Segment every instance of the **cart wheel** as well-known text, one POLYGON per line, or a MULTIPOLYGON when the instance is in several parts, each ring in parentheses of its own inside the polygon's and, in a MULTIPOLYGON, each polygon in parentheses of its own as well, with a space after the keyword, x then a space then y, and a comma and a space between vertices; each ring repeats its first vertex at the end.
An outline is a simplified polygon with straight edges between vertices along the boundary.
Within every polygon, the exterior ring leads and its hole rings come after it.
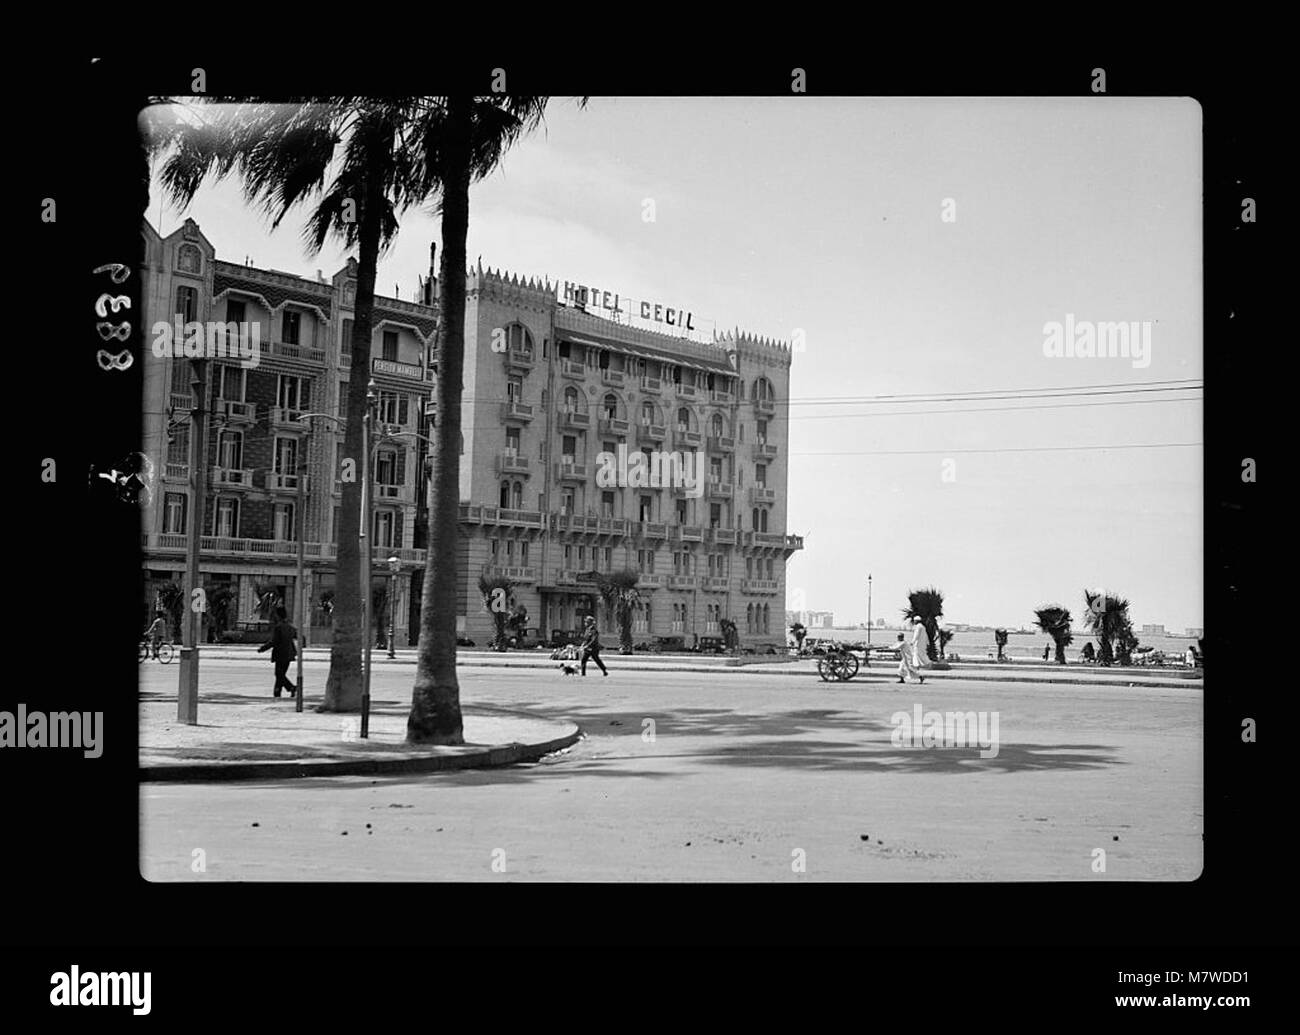
POLYGON ((832 677, 832 672, 830 665, 825 657, 819 657, 817 660, 817 670, 820 677, 824 681, 831 681, 832 677))
POLYGON ((838 678, 842 681, 850 681, 857 673, 859 668, 859 664, 856 656, 850 654, 842 656, 838 678))

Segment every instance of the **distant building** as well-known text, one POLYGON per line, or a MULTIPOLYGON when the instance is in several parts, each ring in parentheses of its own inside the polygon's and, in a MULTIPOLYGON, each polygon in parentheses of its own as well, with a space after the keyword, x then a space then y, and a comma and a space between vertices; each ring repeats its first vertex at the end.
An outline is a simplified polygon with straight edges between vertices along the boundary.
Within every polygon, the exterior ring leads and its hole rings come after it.
POLYGON ((834 628, 833 612, 806 611, 786 611, 786 627, 797 622, 809 629, 816 628, 834 628))
POLYGON ((1204 627, 1186 627, 1186 636, 1192 638, 1204 638, 1204 627))
POLYGON ((1141 631, 1143 635, 1154 636, 1163 636, 1167 635, 1165 628, 1162 624, 1147 624, 1142 626, 1141 631))

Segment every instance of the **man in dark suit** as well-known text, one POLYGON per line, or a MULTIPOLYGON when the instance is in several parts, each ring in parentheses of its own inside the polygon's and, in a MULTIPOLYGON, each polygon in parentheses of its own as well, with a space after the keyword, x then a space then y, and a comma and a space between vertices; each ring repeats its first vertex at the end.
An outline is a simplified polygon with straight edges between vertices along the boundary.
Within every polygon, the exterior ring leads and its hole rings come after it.
POLYGON ((585 676, 588 659, 594 660, 604 676, 609 674, 600 656, 601 646, 594 616, 588 615, 585 620, 585 633, 582 646, 581 663, 581 675, 585 676))
POLYGON ((271 640, 261 646, 259 652, 271 651, 275 669, 275 680, 273 696, 277 698, 281 697, 281 687, 287 688, 291 696, 297 695, 297 686, 287 678, 288 665, 298 656, 295 643, 297 636, 296 628, 288 621, 286 611, 282 606, 274 611, 272 634, 271 640))

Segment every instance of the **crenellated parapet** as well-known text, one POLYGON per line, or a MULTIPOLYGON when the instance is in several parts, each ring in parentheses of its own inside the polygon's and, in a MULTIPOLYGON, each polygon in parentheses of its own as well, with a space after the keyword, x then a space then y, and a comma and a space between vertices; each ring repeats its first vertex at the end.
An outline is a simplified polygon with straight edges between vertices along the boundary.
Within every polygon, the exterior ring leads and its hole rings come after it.
POLYGON ((717 344, 736 354, 741 361, 746 361, 761 365, 776 366, 788 370, 792 360, 792 349, 790 343, 782 340, 752 334, 737 328, 715 335, 717 344))

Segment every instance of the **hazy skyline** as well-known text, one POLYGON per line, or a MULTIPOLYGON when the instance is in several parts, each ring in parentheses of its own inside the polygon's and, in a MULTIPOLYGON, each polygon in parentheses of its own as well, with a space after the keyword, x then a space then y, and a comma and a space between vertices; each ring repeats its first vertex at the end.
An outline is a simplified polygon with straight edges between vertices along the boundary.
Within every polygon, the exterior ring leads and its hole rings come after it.
MULTIPOLYGON (((584 111, 565 98, 553 102, 544 129, 515 145, 495 174, 471 190, 469 261, 526 275, 577 281, 689 308, 703 331, 735 327, 782 340, 803 339, 791 371, 788 531, 808 537, 788 566, 786 608, 835 611, 837 623, 865 621, 867 574, 873 574, 873 616, 894 621, 910 589, 934 584, 945 592, 948 622, 1029 626, 1034 605, 1058 601, 1081 623, 1084 585, 1128 596, 1135 626, 1157 622, 1176 632, 1203 624, 1202 411, 1199 391, 1028 400, 828 403, 845 397, 1130 387, 1202 377, 1201 112, 1193 101, 1089 98, 1056 100, 592 99, 584 111), (1068 322, 1149 324, 1150 352, 1145 367, 1130 359, 1045 356, 1045 324, 1068 322), (654 200, 654 222, 643 221, 646 198, 654 200)), ((328 277, 346 261, 340 247, 307 258, 299 235, 307 210, 292 213, 275 234, 230 181, 203 189, 183 215, 154 193, 148 216, 167 235, 186 214, 194 217, 224 260, 328 277)), ((436 216, 408 214, 395 245, 380 261, 376 291, 410 299, 439 230, 436 216)))

